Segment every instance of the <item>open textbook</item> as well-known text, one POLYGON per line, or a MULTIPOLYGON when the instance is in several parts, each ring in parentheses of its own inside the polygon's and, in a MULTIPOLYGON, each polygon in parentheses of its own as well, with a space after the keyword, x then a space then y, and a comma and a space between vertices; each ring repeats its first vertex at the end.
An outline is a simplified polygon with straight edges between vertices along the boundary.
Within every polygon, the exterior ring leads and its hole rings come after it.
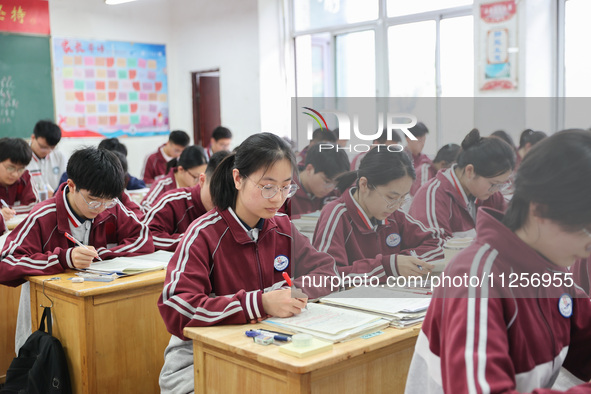
POLYGON ((92 263, 88 269, 88 271, 106 273, 116 273, 120 275, 132 275, 151 271, 165 269, 173 254, 172 252, 162 251, 157 251, 157 252, 140 256, 128 257, 118 257, 113 259, 95 262, 92 263))
POLYGON ((308 303, 307 308, 303 310, 300 314, 287 318, 270 318, 263 321, 264 324, 272 325, 277 328, 293 332, 306 333, 318 338, 334 342, 340 342, 385 328, 390 324, 389 320, 383 319, 379 316, 375 315, 347 309, 312 303, 308 303))

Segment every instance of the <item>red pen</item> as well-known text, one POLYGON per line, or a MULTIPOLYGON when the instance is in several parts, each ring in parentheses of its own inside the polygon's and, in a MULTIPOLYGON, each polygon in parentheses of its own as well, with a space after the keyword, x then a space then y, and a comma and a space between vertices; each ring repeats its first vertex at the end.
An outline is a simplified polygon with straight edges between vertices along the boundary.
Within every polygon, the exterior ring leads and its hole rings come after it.
POLYGON ((286 282, 287 282, 288 286, 293 287, 293 285, 291 279, 287 273, 288 272, 283 272, 282 275, 286 282))
MULTIPOLYGON (((80 246, 88 250, 90 250, 87 246, 83 244, 67 232, 65 232, 65 237, 79 246, 80 246)), ((101 261, 103 260, 98 255, 98 253, 97 252, 97 259, 101 261)))

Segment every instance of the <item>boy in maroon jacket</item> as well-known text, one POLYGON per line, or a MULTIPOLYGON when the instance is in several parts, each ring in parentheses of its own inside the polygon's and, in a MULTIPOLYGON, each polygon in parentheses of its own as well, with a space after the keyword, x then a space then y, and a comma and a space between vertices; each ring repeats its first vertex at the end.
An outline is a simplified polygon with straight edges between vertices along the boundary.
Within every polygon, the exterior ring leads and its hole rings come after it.
POLYGON ((209 184, 213 173, 218 164, 230 153, 226 151, 220 151, 213 154, 210 158, 205 173, 200 175, 199 184, 193 187, 182 188, 169 191, 163 194, 156 204, 145 215, 144 222, 149 228, 153 236, 155 248, 159 250, 175 251, 189 225, 197 218, 214 208, 209 191, 209 184))
POLYGON ((59 188, 53 197, 37 205, 28 217, 8 236, 2 252, 0 266, 0 284, 16 286, 24 282, 24 277, 30 275, 49 275, 63 272, 67 268, 87 268, 91 262, 99 257, 103 260, 120 256, 130 256, 150 253, 154 251, 152 238, 147 227, 115 197, 122 194, 124 183, 124 173, 118 158, 111 152, 94 148, 86 148, 75 152, 70 159, 67 170, 69 178, 66 184, 59 188), (88 247, 86 248, 77 246, 65 237, 66 231, 88 247))
POLYGON ((147 157, 143 173, 143 179, 146 185, 151 185, 153 182, 166 174, 167 163, 171 160, 180 156, 185 147, 189 145, 190 138, 186 132, 179 130, 175 130, 170 133, 168 142, 160 147, 157 151, 147 157))
POLYGON ((0 234, 6 230, 4 222, 9 220, 16 214, 21 214, 28 213, 38 201, 37 196, 31 181, 31 177, 26 168, 30 161, 32 156, 32 151, 29 145, 23 140, 19 138, 1 138, 0 143, 0 197, 3 201, 0 207, 1 211, 0 226, 0 234))

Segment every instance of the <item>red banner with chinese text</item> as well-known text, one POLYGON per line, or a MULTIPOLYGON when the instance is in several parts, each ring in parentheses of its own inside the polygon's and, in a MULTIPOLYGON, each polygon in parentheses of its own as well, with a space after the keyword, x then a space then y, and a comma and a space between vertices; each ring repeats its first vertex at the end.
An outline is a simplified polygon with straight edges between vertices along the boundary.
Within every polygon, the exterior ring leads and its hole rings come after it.
POLYGON ((0 31, 23 33, 33 33, 46 35, 50 35, 49 6, 47 0, 0 0, 0 31))

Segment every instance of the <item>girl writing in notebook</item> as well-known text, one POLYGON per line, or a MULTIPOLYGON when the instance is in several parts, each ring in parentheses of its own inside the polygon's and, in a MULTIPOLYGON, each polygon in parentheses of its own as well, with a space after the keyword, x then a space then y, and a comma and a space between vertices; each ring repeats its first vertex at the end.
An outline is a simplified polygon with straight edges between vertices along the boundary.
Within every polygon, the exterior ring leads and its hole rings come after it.
POLYGON ((442 257, 441 241, 436 231, 427 228, 421 223, 398 209, 404 204, 416 175, 410 158, 403 152, 391 152, 385 149, 374 148, 363 157, 358 170, 344 174, 337 178, 339 190, 346 190, 340 198, 330 203, 322 211, 314 235, 314 245, 319 251, 327 253, 334 257, 340 272, 345 275, 356 276, 362 275, 379 277, 384 282, 388 276, 410 276, 427 274, 434 267, 427 260, 438 259, 442 257), (354 182, 354 186, 347 189, 354 182))
MULTIPOLYGON (((591 132, 572 130, 557 133, 536 145, 525 158, 517 172, 514 195, 506 214, 488 207, 480 210, 477 220, 477 236, 472 244, 453 258, 446 268, 446 275, 455 278, 467 276, 484 278, 478 286, 448 286, 436 289, 418 338, 406 385, 406 393, 558 393, 552 387, 562 366, 584 382, 591 380, 591 304, 587 295, 573 283, 572 272, 569 268, 578 258, 585 258, 591 254, 591 184, 587 181, 591 176, 591 132)), ((591 383, 583 383, 567 393, 591 393, 591 383)))
POLYGON ((474 237, 477 209, 481 206, 491 207, 500 210, 505 210, 504 197, 500 192, 510 186, 509 179, 515 165, 515 154, 514 149, 501 139, 492 137, 481 138, 478 129, 473 129, 464 139, 461 145, 462 149, 457 158, 457 163, 447 170, 438 172, 435 178, 419 189, 414 197, 409 211, 410 215, 422 222, 425 226, 439 230, 441 238, 447 239, 454 237, 474 237))
MULTIPOLYGON (((296 279, 295 286, 302 287, 301 275, 322 277, 329 280, 337 275, 333 258, 315 250, 305 237, 292 227, 291 221, 286 215, 277 213, 288 197, 293 196, 298 187, 293 183, 295 158, 290 148, 284 140, 270 133, 261 133, 249 137, 231 154, 222 161, 213 173, 210 183, 210 192, 215 208, 193 222, 186 232, 168 266, 163 292, 159 300, 160 312, 172 337, 165 354, 165 363, 159 380, 162 392, 180 393, 193 391, 193 362, 191 341, 184 341, 183 328, 190 326, 255 323, 269 316, 287 317, 300 313, 306 304, 306 299, 293 297, 283 278, 283 272, 296 279)), ((306 295, 314 298, 327 293, 323 288, 304 288, 306 295)))

